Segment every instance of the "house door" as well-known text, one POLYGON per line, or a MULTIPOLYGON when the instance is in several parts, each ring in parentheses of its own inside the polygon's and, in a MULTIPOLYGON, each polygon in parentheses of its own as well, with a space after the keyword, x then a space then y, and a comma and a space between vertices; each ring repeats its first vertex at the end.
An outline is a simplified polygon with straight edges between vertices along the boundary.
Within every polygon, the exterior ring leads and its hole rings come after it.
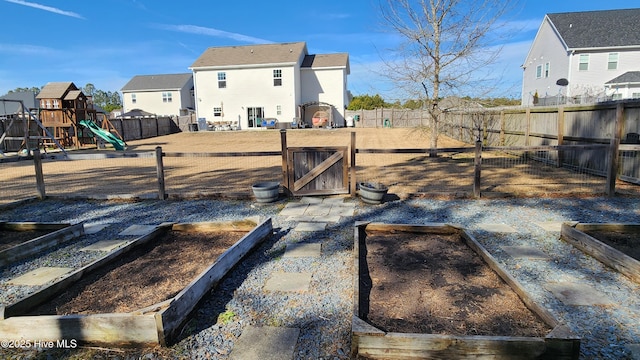
POLYGON ((249 107, 247 110, 248 123, 248 127, 251 128, 256 128, 261 127, 262 120, 264 116, 264 108, 260 107, 249 107))

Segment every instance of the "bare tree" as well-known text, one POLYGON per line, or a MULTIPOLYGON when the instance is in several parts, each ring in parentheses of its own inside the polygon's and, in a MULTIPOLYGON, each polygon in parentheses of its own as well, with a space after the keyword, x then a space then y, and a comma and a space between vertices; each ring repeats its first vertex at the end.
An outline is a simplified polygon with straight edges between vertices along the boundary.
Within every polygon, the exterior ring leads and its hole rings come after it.
POLYGON ((438 103, 443 95, 457 94, 460 89, 478 86, 486 77, 486 66, 494 61, 502 47, 495 45, 495 31, 499 20, 514 5, 512 0, 380 0, 381 15, 386 25, 395 33, 399 34, 403 40, 397 48, 393 49, 385 60, 390 78, 408 93, 423 100, 430 114, 430 139, 431 155, 436 156, 437 141, 442 118, 442 112, 447 110, 440 107, 438 103))

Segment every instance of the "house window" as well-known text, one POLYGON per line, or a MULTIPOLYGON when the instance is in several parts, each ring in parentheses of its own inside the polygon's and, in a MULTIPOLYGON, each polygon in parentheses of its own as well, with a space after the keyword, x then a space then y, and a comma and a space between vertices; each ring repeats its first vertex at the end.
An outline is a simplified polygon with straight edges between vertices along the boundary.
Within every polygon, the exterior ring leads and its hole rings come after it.
POLYGON ((538 65, 536 68, 536 78, 538 79, 542 77, 542 65, 538 65))
POLYGON ((544 77, 547 78, 549 77, 550 67, 550 63, 546 62, 548 63, 545 63, 544 68, 544 77))
POLYGON ((640 92, 634 92, 633 94, 632 92, 632 97, 633 99, 637 99, 640 98, 640 92))
POLYGON ((589 62, 589 54, 581 54, 579 58, 579 70, 582 71, 586 71, 588 70, 589 62))
POLYGON ((226 72, 218 72, 217 76, 218 78, 218 88, 226 88, 226 72))
POLYGON ((618 100, 622 99, 622 94, 620 93, 616 93, 612 95, 612 100, 618 100))
POLYGON ((276 107, 277 115, 282 115, 282 109, 281 105, 277 105, 276 107))
POLYGON ((275 69, 274 68, 273 73, 274 86, 281 86, 282 84, 282 70, 280 69, 275 69))
POLYGON ((46 108, 49 109, 51 108, 51 101, 47 99, 46 102, 46 108))
POLYGON ((56 99, 54 99, 53 102, 53 107, 54 109, 58 109, 59 107, 59 101, 56 99))
POLYGON ((136 94, 131 94, 131 100, 132 104, 136 104, 137 99, 136 98, 136 94))
POLYGON ((618 66, 618 61, 619 53, 609 53, 608 56, 608 70, 616 70, 618 66))
POLYGON ((168 103, 172 102, 172 93, 170 92, 163 92, 162 94, 162 98, 164 103, 168 103))
POLYGON ((222 108, 220 107, 214 107, 213 109, 213 113, 214 117, 221 117, 222 115, 222 108))

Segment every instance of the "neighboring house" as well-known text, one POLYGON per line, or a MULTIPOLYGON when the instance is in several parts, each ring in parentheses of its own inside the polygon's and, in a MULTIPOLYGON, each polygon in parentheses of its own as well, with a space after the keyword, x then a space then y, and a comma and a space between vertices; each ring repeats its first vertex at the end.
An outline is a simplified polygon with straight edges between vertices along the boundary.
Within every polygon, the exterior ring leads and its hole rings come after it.
POLYGON ((29 112, 30 111, 37 108, 36 96, 34 92, 28 91, 23 92, 12 92, 0 97, 0 99, 12 100, 10 101, 0 101, 0 120, 22 117, 23 116, 22 112, 25 111, 29 112), (21 101, 24 106, 22 110, 22 105, 16 101, 21 101))
POLYGON ((344 126, 344 111, 348 104, 347 77, 350 71, 347 53, 309 55, 305 42, 221 47, 209 47, 191 66, 195 85, 196 111, 197 117, 210 123, 224 123, 244 129, 262 127, 262 118, 276 118, 281 125, 299 124, 303 123, 310 126, 315 113, 321 110, 327 113, 332 124, 338 126, 344 126))
POLYGON ((546 14, 523 65, 522 105, 533 105, 543 98, 562 98, 566 96, 569 102, 578 103, 640 97, 640 30, 640 9, 616 10, 546 14), (569 85, 563 85, 563 78, 569 85))
POLYGON ((123 97, 123 106, 122 113, 128 112, 134 109, 140 109, 161 116, 179 116, 188 109, 194 109, 193 81, 193 77, 191 73, 185 73, 183 74, 145 75, 134 76, 121 90, 123 97))

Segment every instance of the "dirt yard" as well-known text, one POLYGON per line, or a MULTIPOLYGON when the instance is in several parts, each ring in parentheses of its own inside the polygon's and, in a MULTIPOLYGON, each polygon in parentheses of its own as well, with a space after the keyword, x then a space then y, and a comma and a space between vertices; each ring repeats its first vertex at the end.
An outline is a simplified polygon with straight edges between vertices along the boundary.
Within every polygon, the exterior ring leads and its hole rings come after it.
POLYGON ((148 244, 135 249, 77 282, 59 296, 33 310, 31 314, 84 314, 132 312, 164 301, 174 296, 193 280, 201 272, 214 263, 217 258, 243 236, 244 232, 195 232, 169 231, 168 233, 148 244))
MULTIPOLYGON (((231 131, 187 132, 128 142, 127 152, 117 152, 112 149, 69 151, 71 155, 92 155, 92 159, 56 160, 47 157, 43 161, 46 195, 108 198, 119 197, 156 197, 158 193, 157 162, 152 155, 157 146, 164 152, 164 185, 167 194, 178 198, 212 196, 251 198, 251 184, 260 181, 283 181, 282 156, 209 156, 208 153, 277 152, 281 151, 281 133, 277 130, 259 130, 255 131, 231 131)), ((430 158, 427 153, 397 154, 371 154, 359 152, 356 157, 356 181, 377 181, 390 185, 389 193, 403 198, 409 195, 471 197, 473 193, 474 155, 468 152, 440 153, 438 158, 430 158)), ((604 192, 604 178, 575 173, 569 170, 522 159, 510 154, 483 153, 482 192, 522 196, 570 196, 574 194, 595 194, 604 192)), ((288 130, 286 138, 288 147, 350 146, 351 134, 356 133, 356 149, 427 149, 429 142, 429 134, 417 129, 384 128, 343 128, 339 129, 304 129, 288 130)), ((37 196, 33 161, 21 161, 14 163, 0 163, 0 204, 37 196)), ((458 148, 471 146, 441 135, 438 144, 439 148, 458 148)))
MULTIPOLYGON (((458 234, 448 235, 401 233, 372 232, 367 234, 366 242, 367 252, 366 259, 371 280, 368 317, 369 322, 380 329, 390 332, 453 335, 459 336, 472 335, 543 337, 552 329, 527 308, 514 291, 472 250, 463 242, 458 234)), ((361 295, 361 302, 368 299, 361 295)))
POLYGON ((637 233, 633 233, 609 231, 586 231, 587 234, 606 244, 627 255, 639 261, 640 261, 640 237, 637 233))
POLYGON ((56 230, 32 230, 20 231, 4 230, 0 230, 0 251, 5 250, 12 247, 39 237, 50 233, 56 230))

